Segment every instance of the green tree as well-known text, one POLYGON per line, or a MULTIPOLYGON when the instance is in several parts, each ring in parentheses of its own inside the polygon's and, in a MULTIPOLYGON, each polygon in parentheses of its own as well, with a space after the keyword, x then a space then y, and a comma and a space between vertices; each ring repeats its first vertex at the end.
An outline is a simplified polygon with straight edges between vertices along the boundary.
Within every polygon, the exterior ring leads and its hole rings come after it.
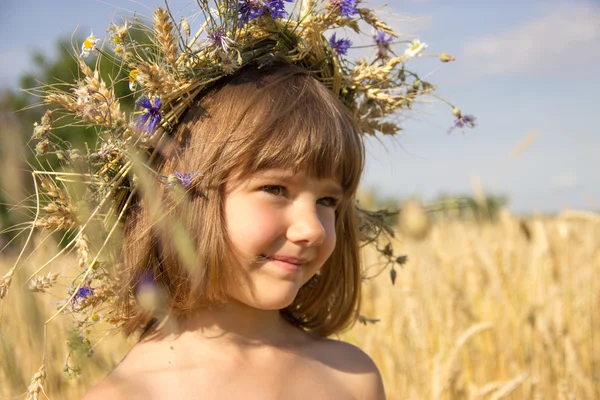
MULTIPOLYGON (((35 159, 34 152, 35 142, 31 140, 34 122, 39 122, 45 111, 51 107, 46 106, 34 93, 43 85, 64 85, 76 81, 80 76, 76 52, 70 40, 63 39, 56 42, 57 56, 52 58, 38 51, 31 55, 32 70, 19 78, 18 90, 9 90, 0 94, 0 115, 2 115, 2 139, 0 143, 0 156, 4 159, 8 151, 15 148, 15 143, 23 150, 18 158, 18 166, 11 166, 18 176, 4 176, 0 181, 0 228, 11 226, 19 221, 18 212, 11 210, 12 205, 23 201, 13 187, 9 188, 8 181, 21 181, 22 188, 21 193, 32 193, 33 186, 28 165, 41 162, 44 169, 60 169, 59 160, 53 154, 35 159)), ((96 57, 90 56, 86 61, 93 69, 95 65, 103 80, 109 84, 114 82, 115 96, 120 99, 121 106, 124 111, 131 111, 135 101, 128 87, 128 70, 112 57, 103 57, 102 64, 96 65, 96 57)), ((73 121, 65 117, 60 121, 61 128, 52 131, 69 142, 76 148, 85 150, 85 145, 92 145, 97 139, 98 132, 69 123, 73 121)), ((147 43, 148 39, 141 28, 133 33, 138 42, 147 43)), ((0 236, 0 244, 14 236, 9 233, 0 236)), ((78 44, 83 41, 80 37, 78 44)), ((26 200, 22 205, 27 205, 26 200)))

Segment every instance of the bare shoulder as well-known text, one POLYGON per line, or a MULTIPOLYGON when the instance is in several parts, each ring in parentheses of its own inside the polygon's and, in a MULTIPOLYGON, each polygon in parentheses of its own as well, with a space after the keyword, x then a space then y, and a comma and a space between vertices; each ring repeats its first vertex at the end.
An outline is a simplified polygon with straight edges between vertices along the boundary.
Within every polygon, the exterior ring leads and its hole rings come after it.
POLYGON ((355 395, 357 399, 374 400, 385 400, 385 393, 383 383, 379 369, 369 355, 357 347, 349 343, 331 339, 323 339, 318 347, 320 361, 332 368, 340 372, 344 379, 355 395))
POLYGON ((135 374, 125 373, 117 369, 111 373, 88 391, 82 399, 85 400, 138 400, 151 398, 151 388, 143 378, 135 374))
POLYGON ((126 395, 125 390, 113 384, 102 381, 85 394, 82 400, 94 400, 113 399, 117 400, 126 399, 126 395))
POLYGON ((87 392, 82 399, 85 400, 104 400, 106 399, 123 400, 132 398, 131 394, 136 392, 132 387, 133 385, 121 379, 115 379, 111 374, 87 392))
POLYGON ((138 365, 139 361, 133 350, 117 365, 115 369, 87 392, 82 400, 104 400, 108 399, 115 400, 126 400, 145 399, 149 398, 148 389, 140 377, 138 365))

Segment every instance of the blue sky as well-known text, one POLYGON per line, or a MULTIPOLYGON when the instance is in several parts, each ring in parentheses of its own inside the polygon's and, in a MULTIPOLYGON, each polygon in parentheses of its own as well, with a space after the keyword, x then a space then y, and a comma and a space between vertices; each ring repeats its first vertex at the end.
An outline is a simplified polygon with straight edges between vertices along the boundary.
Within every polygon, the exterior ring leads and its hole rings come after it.
MULTIPOLYGON (((398 137, 367 141, 368 160, 363 187, 377 189, 382 195, 402 198, 417 195, 427 200, 440 193, 473 193, 473 181, 479 181, 486 192, 510 195, 510 209, 519 213, 560 211, 566 207, 600 209, 600 137, 597 133, 598 102, 595 97, 600 91, 600 79, 597 75, 600 62, 600 1, 497 1, 400 0, 392 2, 385 8, 389 23, 399 32, 426 42, 431 53, 446 51, 457 57, 455 63, 443 64, 433 59, 419 59, 408 66, 438 85, 438 94, 479 119, 476 130, 446 132, 453 119, 449 108, 433 99, 419 105, 403 124, 405 129, 398 137), (514 150, 525 140, 531 143, 519 153, 514 150)), ((125 10, 149 14, 147 7, 163 3, 155 0, 140 2, 121 0, 72 0, 56 1, 23 0, 4 2, 0 19, 0 88, 14 87, 20 74, 29 70, 31 50, 54 54, 54 44, 59 37, 70 37, 78 26, 86 35, 91 29, 102 38, 109 21, 125 10)), ((173 12, 185 14, 193 8, 187 0, 171 1, 173 12)), ((378 0, 367 3, 381 8, 385 3, 378 0)))

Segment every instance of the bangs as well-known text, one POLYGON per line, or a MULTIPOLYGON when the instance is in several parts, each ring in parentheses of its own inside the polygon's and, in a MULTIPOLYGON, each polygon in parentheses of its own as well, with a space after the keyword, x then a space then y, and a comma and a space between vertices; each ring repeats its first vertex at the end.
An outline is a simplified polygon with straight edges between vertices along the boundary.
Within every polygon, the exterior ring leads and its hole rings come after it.
POLYGON ((337 97, 315 79, 305 74, 296 73, 292 75, 277 76, 258 89, 247 109, 245 116, 236 130, 239 136, 233 144, 238 155, 238 170, 243 175, 250 174, 269 169, 289 169, 318 178, 332 178, 340 184, 345 193, 354 193, 358 186, 364 163, 364 153, 362 140, 350 112, 337 97))

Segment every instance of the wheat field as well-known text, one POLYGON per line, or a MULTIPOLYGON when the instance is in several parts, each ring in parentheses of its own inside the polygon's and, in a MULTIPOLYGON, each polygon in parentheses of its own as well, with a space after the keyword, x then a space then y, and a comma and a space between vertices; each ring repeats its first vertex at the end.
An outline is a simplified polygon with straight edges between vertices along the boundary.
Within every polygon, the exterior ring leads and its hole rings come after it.
MULTIPOLYGON (((369 279, 365 280, 362 314, 380 321, 369 325, 358 324, 340 337, 359 346, 371 355, 382 371, 388 399, 599 399, 600 392, 600 215, 584 212, 566 211, 556 216, 520 219, 503 210, 496 222, 479 222, 467 220, 438 219, 428 227, 426 234, 414 235, 403 227, 394 242, 395 251, 408 256, 408 262, 398 269, 396 283, 391 285, 388 269, 374 277, 379 261, 375 252, 367 250, 364 255, 369 279)), ((51 399, 78 398, 116 364, 132 345, 103 324, 90 334, 93 353, 71 356, 70 365, 79 364, 83 371, 71 379, 65 369, 68 348, 65 341, 79 341, 68 333, 73 323, 69 316, 60 316, 44 331, 44 322, 55 310, 59 295, 32 293, 24 289, 24 280, 43 260, 52 242, 45 242, 20 273, 0 307, 0 398, 13 398, 24 395, 41 363, 43 336, 47 337, 44 393, 51 399)), ((74 266, 76 261, 67 257, 53 262, 50 267, 55 273, 74 266)), ((11 265, 12 258, 5 254, 0 261, 0 277, 11 265)))

